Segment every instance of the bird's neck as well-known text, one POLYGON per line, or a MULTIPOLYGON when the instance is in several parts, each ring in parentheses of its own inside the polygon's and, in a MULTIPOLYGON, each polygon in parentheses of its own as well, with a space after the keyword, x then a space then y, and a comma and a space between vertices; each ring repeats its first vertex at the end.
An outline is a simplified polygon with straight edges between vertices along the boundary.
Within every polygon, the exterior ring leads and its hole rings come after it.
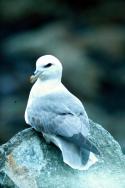
POLYGON ((60 87, 60 90, 63 86, 61 82, 61 81, 55 79, 51 80, 47 80, 43 81, 40 79, 38 79, 33 86, 31 90, 31 94, 32 96, 36 96, 39 97, 44 96, 48 94, 50 94, 57 91, 60 87))

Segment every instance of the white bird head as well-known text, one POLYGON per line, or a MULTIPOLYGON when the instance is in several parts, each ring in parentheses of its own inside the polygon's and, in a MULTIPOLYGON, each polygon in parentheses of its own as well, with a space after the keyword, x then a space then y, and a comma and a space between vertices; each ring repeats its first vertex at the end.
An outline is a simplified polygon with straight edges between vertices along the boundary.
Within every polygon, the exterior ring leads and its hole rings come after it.
POLYGON ((38 78, 43 81, 48 80, 59 80, 60 82, 62 75, 62 65, 60 61, 55 57, 51 55, 45 55, 38 58, 38 60, 36 62, 36 69, 34 73, 34 75, 32 75, 30 79, 32 83, 35 82, 38 78))

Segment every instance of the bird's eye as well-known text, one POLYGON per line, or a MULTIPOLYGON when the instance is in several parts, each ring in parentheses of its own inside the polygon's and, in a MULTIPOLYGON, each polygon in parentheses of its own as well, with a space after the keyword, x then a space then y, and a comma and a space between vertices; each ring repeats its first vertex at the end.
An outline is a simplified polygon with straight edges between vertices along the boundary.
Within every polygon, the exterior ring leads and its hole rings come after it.
POLYGON ((49 63, 47 64, 43 67, 47 68, 53 65, 51 64, 53 63, 49 63))

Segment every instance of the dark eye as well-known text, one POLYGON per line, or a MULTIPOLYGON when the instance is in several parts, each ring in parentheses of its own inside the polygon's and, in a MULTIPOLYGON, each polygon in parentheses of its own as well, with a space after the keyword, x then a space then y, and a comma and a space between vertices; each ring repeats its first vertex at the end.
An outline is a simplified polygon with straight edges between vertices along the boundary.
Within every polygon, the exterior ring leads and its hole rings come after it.
POLYGON ((47 64, 43 67, 47 68, 53 65, 51 64, 53 63, 49 63, 47 64))

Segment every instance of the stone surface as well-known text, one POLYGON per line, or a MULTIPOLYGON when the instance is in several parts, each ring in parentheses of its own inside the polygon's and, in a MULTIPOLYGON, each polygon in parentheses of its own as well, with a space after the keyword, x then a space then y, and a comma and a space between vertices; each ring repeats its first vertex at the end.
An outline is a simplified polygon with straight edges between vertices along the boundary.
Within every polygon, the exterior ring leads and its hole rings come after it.
POLYGON ((65 164, 63 162, 62 158, 61 153, 58 148, 51 144, 47 144, 43 138, 41 134, 37 133, 31 128, 25 130, 21 132, 16 135, 9 141, 5 144, 0 147, 0 183, 1 187, 20 188, 58 188, 56 187, 65 188, 70 188, 68 187, 77 188, 114 188, 125 188, 125 157, 123 154, 119 145, 109 133, 99 125, 94 123, 90 119, 91 129, 89 139, 93 141, 98 148, 101 154, 97 163, 91 167, 88 171, 82 171, 74 170, 65 164))

